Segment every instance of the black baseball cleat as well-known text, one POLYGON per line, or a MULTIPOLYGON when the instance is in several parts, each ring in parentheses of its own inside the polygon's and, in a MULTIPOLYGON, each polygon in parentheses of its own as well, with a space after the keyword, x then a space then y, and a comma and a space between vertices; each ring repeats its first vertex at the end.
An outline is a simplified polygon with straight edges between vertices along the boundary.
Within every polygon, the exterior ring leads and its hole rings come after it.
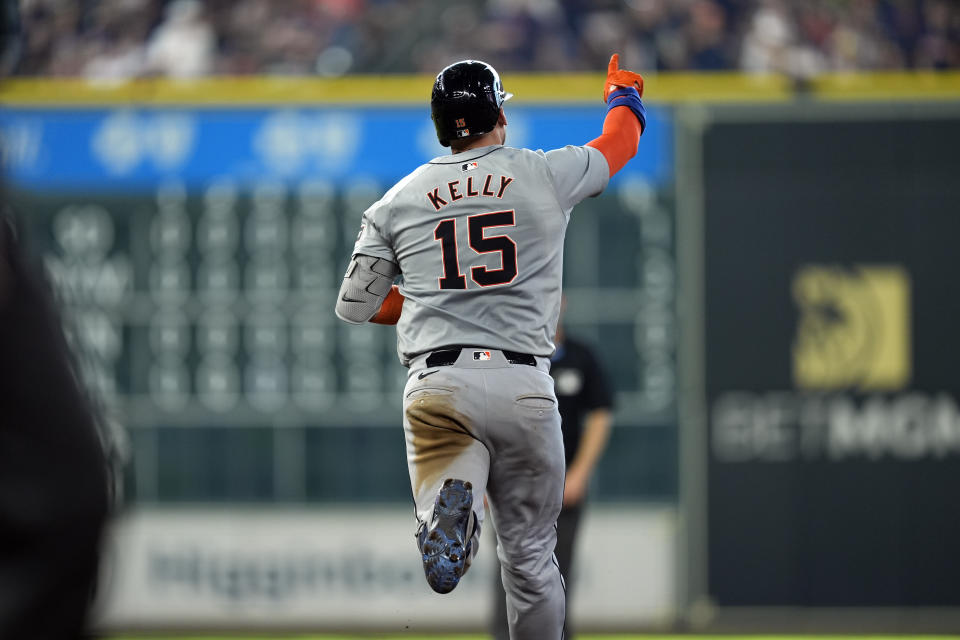
POLYGON ((472 530, 468 532, 471 516, 473 499, 471 482, 452 478, 444 481, 436 499, 432 522, 421 530, 419 539, 425 576, 428 583, 435 592, 443 594, 448 593, 455 588, 469 565, 472 542, 472 530))

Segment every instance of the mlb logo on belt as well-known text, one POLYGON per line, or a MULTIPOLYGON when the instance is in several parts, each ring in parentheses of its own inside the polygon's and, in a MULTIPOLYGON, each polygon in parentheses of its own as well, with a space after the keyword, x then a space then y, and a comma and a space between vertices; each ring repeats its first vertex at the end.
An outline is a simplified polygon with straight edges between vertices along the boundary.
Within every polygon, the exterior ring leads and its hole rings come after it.
POLYGON ((491 360, 491 351, 473 351, 473 359, 479 361, 487 361, 491 360))

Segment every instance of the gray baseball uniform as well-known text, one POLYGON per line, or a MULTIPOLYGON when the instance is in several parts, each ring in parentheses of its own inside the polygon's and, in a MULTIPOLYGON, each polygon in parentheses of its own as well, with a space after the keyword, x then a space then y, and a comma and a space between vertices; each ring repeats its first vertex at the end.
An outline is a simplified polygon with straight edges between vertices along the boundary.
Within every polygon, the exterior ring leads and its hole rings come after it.
POLYGON ((381 258, 399 265, 403 278, 399 288, 405 299, 397 327, 399 359, 410 368, 404 399, 404 424, 410 480, 421 527, 432 515, 438 490, 446 477, 472 482, 475 525, 472 553, 476 554, 485 493, 498 526, 498 546, 512 638, 561 638, 564 606, 563 582, 552 554, 556 543, 555 523, 562 504, 564 456, 559 414, 548 363, 560 309, 564 236, 573 205, 604 190, 609 178, 609 165, 601 152, 591 147, 571 146, 545 153, 502 146, 488 146, 434 159, 402 180, 365 212, 354 254, 381 258), (428 362, 435 351, 459 349, 450 366, 433 366, 428 362))

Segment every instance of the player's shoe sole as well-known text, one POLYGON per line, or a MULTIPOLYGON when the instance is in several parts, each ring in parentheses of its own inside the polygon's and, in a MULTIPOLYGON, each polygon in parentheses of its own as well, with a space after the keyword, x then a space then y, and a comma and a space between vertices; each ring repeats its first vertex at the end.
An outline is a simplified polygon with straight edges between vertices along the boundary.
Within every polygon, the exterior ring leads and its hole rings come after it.
POLYGON ((423 531, 421 539, 422 560, 426 579, 433 590, 442 594, 448 593, 456 587, 466 568, 471 546, 467 529, 473 504, 472 486, 471 482, 455 479, 446 479, 438 494, 435 503, 432 527, 423 531))

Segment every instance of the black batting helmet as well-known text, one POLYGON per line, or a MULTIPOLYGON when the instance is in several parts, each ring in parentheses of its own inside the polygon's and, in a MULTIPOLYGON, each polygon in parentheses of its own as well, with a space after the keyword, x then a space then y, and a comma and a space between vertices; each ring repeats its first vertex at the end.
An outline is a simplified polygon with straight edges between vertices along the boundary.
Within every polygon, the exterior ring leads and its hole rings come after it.
POLYGON ((498 74, 493 67, 483 61, 465 60, 446 67, 438 74, 432 91, 431 102, 432 117, 441 146, 450 146, 450 140, 483 134, 493 130, 497 122, 502 104, 513 95, 505 92, 498 74))

